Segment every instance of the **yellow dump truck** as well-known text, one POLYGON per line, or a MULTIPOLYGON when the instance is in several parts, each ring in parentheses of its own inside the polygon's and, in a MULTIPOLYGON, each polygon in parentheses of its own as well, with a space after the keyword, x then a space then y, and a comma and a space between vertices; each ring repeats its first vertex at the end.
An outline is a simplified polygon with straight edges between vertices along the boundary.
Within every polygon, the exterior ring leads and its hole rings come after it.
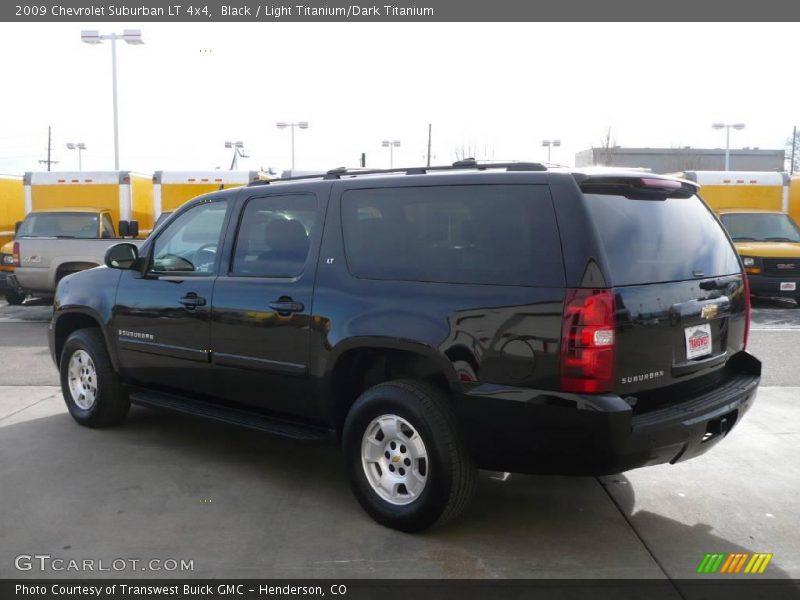
POLYGON ((155 219, 158 219, 162 212, 172 212, 185 202, 195 197, 209 192, 236 187, 245 185, 252 181, 264 179, 268 176, 261 171, 227 171, 215 170, 213 171, 155 171, 153 178, 153 191, 155 219))
POLYGON ((790 214, 793 208, 800 217, 800 183, 791 188, 789 175, 779 172, 727 172, 691 171, 678 174, 701 185, 699 194, 718 215, 733 241, 748 273, 751 294, 757 295, 794 298, 800 307, 800 229, 790 214))
POLYGON ((791 177, 789 197, 790 197, 789 213, 796 223, 800 223, 800 176, 795 175, 791 177))
POLYGON ((24 211, 26 215, 33 210, 47 210, 80 207, 109 212, 114 223, 122 221, 137 221, 141 232, 145 234, 152 228, 155 221, 152 176, 126 171, 104 171, 92 172, 83 172, 27 172, 24 176, 24 211))

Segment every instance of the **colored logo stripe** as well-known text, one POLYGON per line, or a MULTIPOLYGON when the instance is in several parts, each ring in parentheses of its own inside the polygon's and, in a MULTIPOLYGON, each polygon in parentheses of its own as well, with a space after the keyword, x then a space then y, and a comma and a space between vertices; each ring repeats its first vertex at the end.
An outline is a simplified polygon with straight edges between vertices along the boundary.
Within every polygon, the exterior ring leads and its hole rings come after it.
POLYGON ((699 565, 696 572, 699 574, 738 574, 743 571, 746 574, 763 574, 767 566, 773 557, 773 553, 733 553, 729 554, 723 553, 707 553, 699 565))

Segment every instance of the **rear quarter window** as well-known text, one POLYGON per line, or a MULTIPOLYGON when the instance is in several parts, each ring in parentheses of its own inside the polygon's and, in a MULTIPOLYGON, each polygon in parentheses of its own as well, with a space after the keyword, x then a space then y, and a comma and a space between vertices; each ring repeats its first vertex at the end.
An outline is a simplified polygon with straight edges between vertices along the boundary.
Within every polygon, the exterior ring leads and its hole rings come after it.
POLYGON ((600 194, 584 194, 588 210, 597 228, 609 265, 613 285, 635 285, 659 282, 678 281, 735 274, 741 271, 737 256, 722 227, 698 197, 651 200, 629 199, 623 196, 600 194))
POLYGON ((459 185, 454 186, 406 187, 348 190, 342 196, 342 222, 348 268, 355 277, 371 279, 477 284, 554 287, 564 285, 563 263, 555 216, 548 187, 543 185, 459 185))

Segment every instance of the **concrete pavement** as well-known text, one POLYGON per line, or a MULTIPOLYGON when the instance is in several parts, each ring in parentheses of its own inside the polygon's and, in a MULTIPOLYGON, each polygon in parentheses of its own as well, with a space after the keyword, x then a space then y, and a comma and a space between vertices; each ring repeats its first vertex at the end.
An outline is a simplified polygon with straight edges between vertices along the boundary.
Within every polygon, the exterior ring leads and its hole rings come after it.
MULTIPOLYGON (((68 559, 163 558, 194 560, 194 571, 169 575, 209 577, 445 577, 690 578, 706 552, 774 552, 766 577, 800 577, 800 542, 798 538, 800 474, 796 466, 800 417, 800 388, 765 388, 745 420, 714 451, 691 462, 645 469, 603 479, 513 476, 502 482, 494 474, 482 473, 477 499, 460 522, 419 535, 406 535, 378 526, 361 510, 348 489, 337 449, 302 445, 191 418, 135 409, 123 427, 95 431, 77 426, 67 414, 57 387, 3 387, 0 414, 0 521, 5 528, 0 553, 0 577, 58 576, 58 572, 18 572, 13 568, 15 555, 42 553, 68 559)), ((159 573, 127 571, 91 575, 152 576, 159 573)))

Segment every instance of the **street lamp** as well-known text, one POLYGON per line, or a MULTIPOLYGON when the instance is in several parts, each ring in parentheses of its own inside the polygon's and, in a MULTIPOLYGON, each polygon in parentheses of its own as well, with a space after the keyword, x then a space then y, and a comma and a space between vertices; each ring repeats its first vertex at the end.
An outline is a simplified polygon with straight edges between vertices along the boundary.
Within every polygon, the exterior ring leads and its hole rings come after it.
POLYGON ((244 151, 244 146, 242 141, 225 141, 225 147, 229 149, 233 149, 233 155, 231 165, 229 170, 235 170, 238 165, 238 157, 245 158, 249 158, 249 155, 246 155, 244 151))
POLYGON ((562 144, 560 140, 542 140, 542 146, 548 148, 548 162, 552 161, 551 160, 551 151, 552 147, 558 147, 562 144))
POLYGON ((730 130, 732 128, 736 130, 741 130, 745 128, 745 124, 741 123, 725 124, 727 123, 713 123, 712 126, 713 129, 718 130, 725 128, 726 130, 726 139, 725 162, 725 171, 730 170, 729 160, 730 130))
POLYGON ((85 43, 94 45, 100 44, 105 40, 111 40, 112 57, 113 110, 114 146, 114 170, 119 170, 118 116, 117 97, 116 45, 116 41, 120 39, 124 40, 127 44, 139 45, 144 43, 141 37, 141 30, 132 30, 123 30, 122 34, 113 33, 107 34, 101 34, 96 30, 85 30, 81 32, 81 40, 85 43))
POLYGON ((388 147, 390 151, 390 168, 393 168, 393 148, 402 146, 400 140, 389 141, 391 140, 382 140, 382 147, 388 147))
POLYGON ((280 129, 291 128, 291 168, 293 172, 295 168, 295 133, 294 135, 295 128, 305 129, 309 129, 309 123, 305 121, 295 122, 297 123, 277 122, 276 127, 280 129))
POLYGON ((82 171, 82 151, 87 149, 86 145, 82 142, 74 143, 71 142, 66 144, 66 147, 71 150, 77 150, 78 152, 79 171, 82 171))

